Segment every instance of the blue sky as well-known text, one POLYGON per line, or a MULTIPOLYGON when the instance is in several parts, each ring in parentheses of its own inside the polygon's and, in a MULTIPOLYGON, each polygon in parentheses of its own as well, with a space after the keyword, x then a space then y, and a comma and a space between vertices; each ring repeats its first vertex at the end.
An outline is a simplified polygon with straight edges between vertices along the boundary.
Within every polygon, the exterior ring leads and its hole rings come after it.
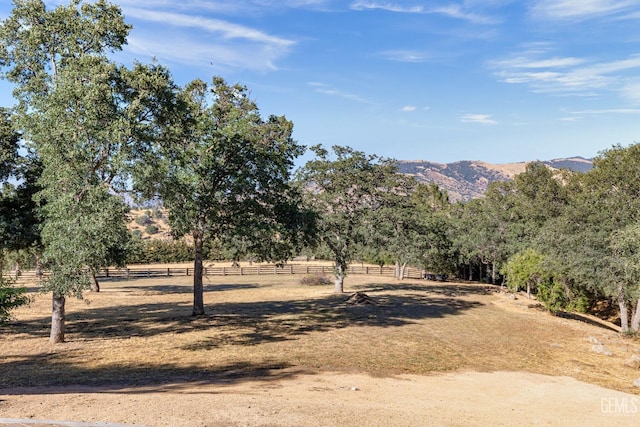
MULTIPOLYGON (((116 0, 133 28, 126 48, 116 59, 128 65, 135 59, 148 63, 153 57, 170 68, 180 85, 196 78, 207 80, 221 74, 228 82, 246 84, 264 115, 285 115, 295 123, 294 137, 302 144, 347 145, 364 152, 397 159, 438 161, 479 160, 497 163, 575 156, 591 157, 617 143, 624 146, 640 141, 640 0, 444 0, 423 1, 345 0, 116 0)), ((8 16, 11 6, 4 0, 0 6, 0 17, 8 16)), ((4 84, 1 102, 11 103, 4 84)), ((52 7, 65 1, 46 1, 52 7)))

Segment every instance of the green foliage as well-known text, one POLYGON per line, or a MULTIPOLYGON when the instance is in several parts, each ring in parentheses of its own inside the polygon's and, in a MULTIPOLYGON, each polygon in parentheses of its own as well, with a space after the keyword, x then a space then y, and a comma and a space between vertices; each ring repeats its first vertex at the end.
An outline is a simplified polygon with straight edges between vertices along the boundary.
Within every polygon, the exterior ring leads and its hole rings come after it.
POLYGON ((159 232, 159 228, 155 225, 154 224, 150 224, 145 227, 145 233, 149 234, 150 235, 156 234, 159 232))
POLYGON ((18 133, 14 130, 10 111, 0 107, 0 251, 5 249, 15 252, 24 250, 28 248, 36 248, 40 246, 39 226, 41 219, 40 212, 33 199, 34 194, 40 190, 37 181, 41 173, 41 164, 35 155, 24 146, 18 133))
POLYGON ((247 88, 240 85, 228 85, 221 77, 214 77, 211 86, 199 80, 195 80, 173 95, 160 138, 134 172, 135 187, 147 200, 159 196, 169 211, 169 223, 176 237, 190 234, 194 240, 194 258, 196 262, 196 273, 194 277, 194 314, 203 314, 201 267, 204 241, 207 237, 226 242, 242 242, 241 252, 255 255, 258 259, 283 260, 291 256, 300 245, 309 227, 311 216, 301 211, 301 197, 298 190, 289 184, 294 159, 303 153, 304 148, 292 139, 293 124, 284 117, 271 116, 266 120, 262 118, 255 102, 249 98, 247 88))
POLYGON ((548 280, 549 274, 545 272, 543 265, 543 255, 533 249, 529 248, 524 251, 516 254, 511 257, 502 269, 501 272, 506 278, 508 286, 514 293, 522 289, 528 289, 535 287, 548 280))
POLYGON ((112 195, 103 187, 90 187, 80 195, 65 193, 61 194, 55 199, 47 204, 45 211, 47 220, 42 231, 42 237, 45 248, 43 255, 44 265, 54 273, 43 288, 61 296, 72 295, 80 296, 83 290, 87 289, 91 272, 95 272, 102 267, 113 265, 123 265, 125 258, 125 249, 130 236, 125 224, 128 208, 119 197, 112 195))
POLYGON ((59 6, 49 11, 42 0, 16 0, 10 16, 5 19, 0 27, 0 65, 6 69, 2 77, 15 84, 14 96, 26 107, 37 97, 46 95, 55 85, 58 74, 64 67, 73 63, 76 59, 86 56, 104 55, 105 53, 121 50, 131 27, 124 22, 120 8, 103 0, 94 2, 70 1, 68 6, 59 6))
POLYGON ((26 293, 26 288, 16 288, 9 279, 3 276, 0 270, 0 324, 6 322, 10 319, 11 311, 16 308, 29 304, 30 299, 26 293))
MULTIPOLYGON (((307 204, 318 214, 318 236, 331 252, 335 265, 336 278, 340 279, 336 283, 336 291, 342 292, 341 283, 345 276, 348 264, 362 254, 362 247, 372 244, 379 249, 374 241, 384 236, 382 227, 384 215, 402 215, 405 211, 387 209, 383 213, 383 208, 391 205, 391 200, 400 201, 400 193, 394 193, 395 189, 402 185, 395 162, 375 156, 368 156, 349 147, 333 146, 333 155, 319 145, 312 148, 317 157, 309 162, 300 170, 297 178, 301 186, 312 190, 306 192, 307 204)), ((396 224, 400 227, 401 218, 397 218, 396 224)))
POLYGON ((183 240, 142 240, 134 236, 129 244, 127 248, 127 253, 126 264, 171 263, 184 262, 193 260, 193 255, 194 247, 183 240))
POLYGON ((150 224, 151 224, 151 219, 148 214, 143 214, 135 219, 135 223, 142 226, 146 226, 150 224))
POLYGON ((570 307, 570 301, 566 287, 559 280, 555 280, 551 278, 547 278, 537 283, 537 297, 544 305, 546 309, 555 314, 570 307))

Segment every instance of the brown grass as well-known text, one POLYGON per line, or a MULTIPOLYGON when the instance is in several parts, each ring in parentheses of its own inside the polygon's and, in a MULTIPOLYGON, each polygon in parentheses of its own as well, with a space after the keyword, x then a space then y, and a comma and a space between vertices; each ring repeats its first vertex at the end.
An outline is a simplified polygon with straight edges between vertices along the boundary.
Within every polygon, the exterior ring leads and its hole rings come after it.
POLYGON ((430 282, 415 280, 398 281, 372 276, 354 276, 346 279, 347 294, 333 295, 331 286, 307 286, 300 284, 300 276, 285 275, 254 277, 215 277, 206 283, 206 317, 191 318, 191 277, 103 282, 101 293, 87 294, 85 300, 67 300, 67 343, 53 346, 49 344, 50 296, 37 294, 32 305, 16 312, 13 324, 0 328, 0 388, 76 385, 98 385, 110 388, 190 382, 224 382, 294 375, 301 372, 346 371, 381 376, 430 373, 457 370, 497 371, 508 370, 567 376, 622 391, 638 393, 631 385, 640 373, 622 363, 640 349, 640 341, 621 337, 612 326, 584 316, 579 319, 555 317, 532 306, 526 298, 512 300, 487 285, 430 282), (363 291, 378 303, 374 305, 352 306, 345 303, 350 292, 363 291), (591 352, 590 336, 598 338, 615 356, 608 357, 591 352))

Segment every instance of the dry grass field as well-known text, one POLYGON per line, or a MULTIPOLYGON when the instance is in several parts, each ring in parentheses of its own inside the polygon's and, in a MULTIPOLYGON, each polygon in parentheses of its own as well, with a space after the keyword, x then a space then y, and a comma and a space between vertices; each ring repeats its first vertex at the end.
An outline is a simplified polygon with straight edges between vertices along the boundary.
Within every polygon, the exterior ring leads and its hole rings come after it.
MULTIPOLYGON (((388 279, 374 276, 348 276, 345 295, 333 295, 331 286, 300 285, 301 275, 214 277, 205 280, 206 317, 191 318, 191 277, 103 281, 101 293, 87 293, 85 300, 67 300, 67 343, 53 346, 49 344, 50 296, 35 294, 32 306, 16 311, 14 322, 0 329, 0 418, 65 419, 153 425, 301 425, 310 421, 302 415, 309 412, 318 425, 410 425, 425 416, 393 405, 414 405, 411 387, 399 388, 403 381, 460 381, 446 374, 479 373, 471 387, 487 387, 492 373, 543 374, 594 387, 596 396, 639 396, 639 389, 632 386, 640 371, 623 364, 630 356, 640 354, 640 341, 620 336, 615 327, 588 316, 553 317, 522 296, 514 300, 488 285, 388 279), (380 415, 381 405, 366 410, 362 401, 353 401, 353 407, 341 407, 351 402, 365 378, 379 389, 366 399, 383 398, 390 405, 386 414, 404 414, 392 422, 380 415), (338 397, 338 405, 313 404, 319 413, 310 413, 304 402, 315 402, 309 392, 338 397), (376 304, 350 305, 345 301, 351 292, 365 292, 376 304), (609 357, 590 351, 594 337, 614 354, 609 357)), ((520 383, 508 375, 506 382, 481 393, 508 396, 509 387, 520 383)), ((459 423, 453 418, 433 418, 434 425, 468 425, 469 417, 459 423)), ((640 413, 616 421, 638 424, 640 413)), ((492 408, 478 408, 477 415, 492 408)), ((603 412, 599 405, 590 412, 603 412)), ((572 412, 567 420, 577 420, 572 412)))

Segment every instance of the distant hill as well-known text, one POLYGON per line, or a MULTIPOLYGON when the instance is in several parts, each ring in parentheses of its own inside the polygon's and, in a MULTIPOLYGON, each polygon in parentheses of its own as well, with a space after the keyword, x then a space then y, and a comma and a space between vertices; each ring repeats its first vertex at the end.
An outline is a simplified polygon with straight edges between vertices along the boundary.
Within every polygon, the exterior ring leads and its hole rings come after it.
MULTIPOLYGON (((445 164, 419 160, 417 161, 398 161, 399 172, 415 176, 419 181, 427 183, 435 183, 448 192, 451 202, 466 201, 483 196, 490 182, 497 181, 506 181, 512 179, 516 175, 525 171, 528 162, 501 164, 494 164, 478 161, 461 161, 445 164)), ((573 158, 557 159, 542 162, 554 169, 567 169, 579 172, 585 172, 591 169, 593 161, 580 157, 571 157, 573 158)))

